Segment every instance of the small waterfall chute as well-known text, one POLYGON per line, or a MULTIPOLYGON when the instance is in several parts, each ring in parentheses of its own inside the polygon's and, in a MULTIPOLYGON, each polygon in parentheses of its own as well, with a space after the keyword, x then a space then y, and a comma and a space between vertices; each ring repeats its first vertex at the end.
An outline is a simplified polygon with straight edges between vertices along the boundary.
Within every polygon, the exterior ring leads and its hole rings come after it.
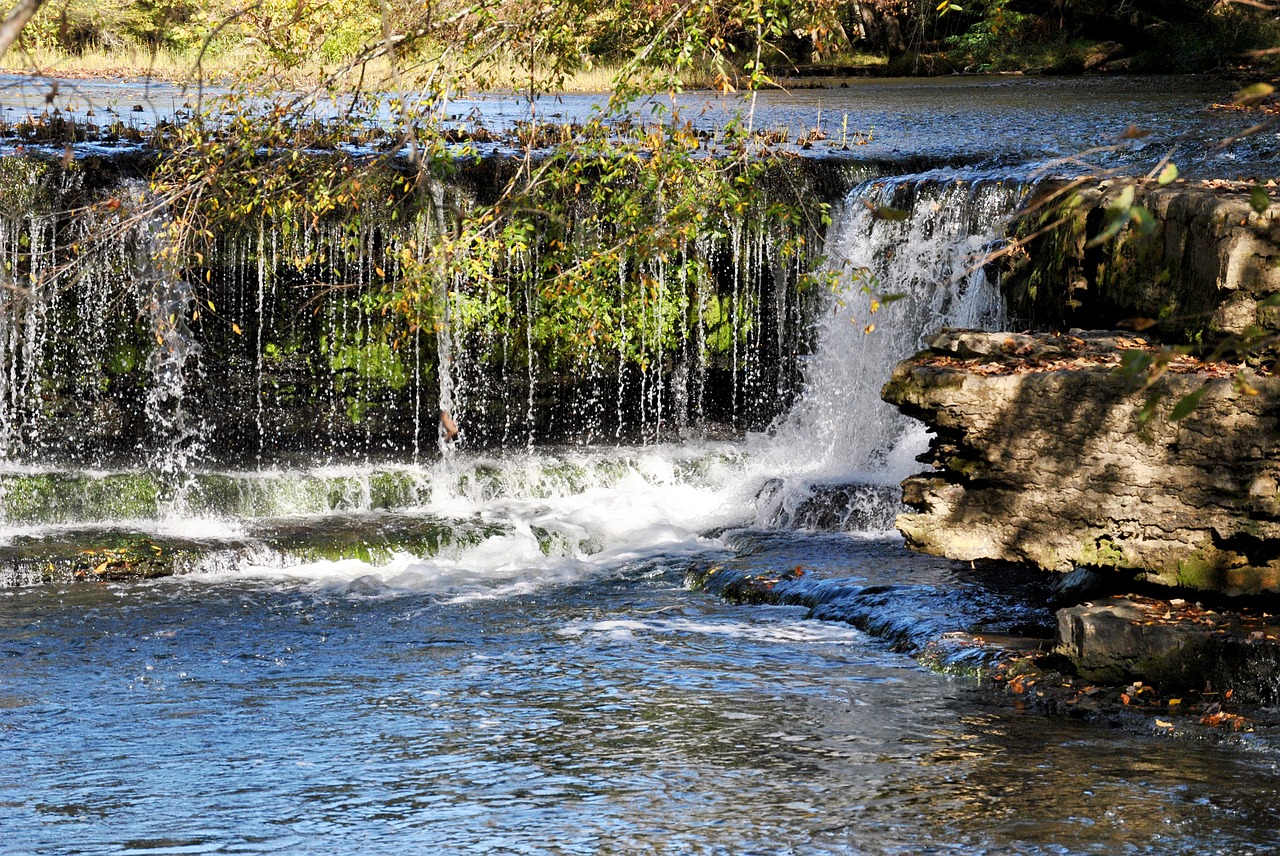
POLYGON ((894 364, 918 350, 925 336, 942 327, 998 328, 1004 321, 1004 307, 998 284, 989 277, 980 264, 1027 192, 1023 183, 996 178, 930 174, 865 182, 851 191, 834 218, 825 243, 827 262, 835 283, 829 305, 817 323, 816 348, 803 365, 804 389, 795 406, 775 424, 768 437, 755 437, 754 452, 783 482, 770 484, 758 499, 758 524, 808 527, 843 518, 842 529, 893 522, 882 508, 889 490, 850 490, 852 484, 893 487, 912 470, 927 438, 923 427, 880 400, 879 393, 894 364), (842 514, 828 508, 842 496, 851 503, 842 514))

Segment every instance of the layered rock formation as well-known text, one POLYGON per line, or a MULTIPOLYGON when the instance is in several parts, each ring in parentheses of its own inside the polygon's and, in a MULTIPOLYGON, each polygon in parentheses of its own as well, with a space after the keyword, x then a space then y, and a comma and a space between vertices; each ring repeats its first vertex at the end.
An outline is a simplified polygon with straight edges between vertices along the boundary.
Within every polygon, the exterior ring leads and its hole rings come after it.
MULTIPOLYGON (((1103 231, 1109 216, 1107 208, 1119 194, 1119 187, 1105 184, 1065 194, 1064 203, 1042 206, 1017 227, 1022 242, 1006 258, 1001 271, 1012 314, 1039 328, 1109 328, 1135 316, 1150 320, 1161 335, 1182 340, 1222 334, 1239 334, 1254 326, 1271 331, 1280 330, 1280 315, 1265 299, 1280 291, 1280 222, 1275 205, 1260 213, 1251 206, 1247 184, 1188 184, 1180 182, 1172 186, 1138 188, 1134 202, 1151 213, 1152 232, 1129 227, 1110 240, 1091 245, 1090 239, 1103 231)), ((1045 197, 1061 189, 1048 183, 1040 194, 1045 197)))
POLYGON ((884 398, 937 431, 926 461, 938 469, 905 480, 904 499, 916 511, 898 517, 898 526, 912 548, 962 560, 991 559, 1029 563, 1049 569, 1098 568, 1153 582, 1233 593, 1280 592, 1280 380, 1184 357, 1173 357, 1159 378, 1119 370, 1129 354, 1159 355, 1154 346, 1139 337, 1107 334, 1023 335, 943 332, 930 341, 931 349, 899 364, 883 391, 884 398), (1199 405, 1176 420, 1190 403, 1194 393, 1199 405))

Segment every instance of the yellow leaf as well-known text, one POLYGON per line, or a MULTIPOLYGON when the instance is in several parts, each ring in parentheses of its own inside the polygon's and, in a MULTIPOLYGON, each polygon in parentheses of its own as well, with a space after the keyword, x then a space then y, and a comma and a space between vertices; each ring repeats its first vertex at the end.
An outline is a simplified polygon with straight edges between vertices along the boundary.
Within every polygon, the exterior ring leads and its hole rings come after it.
POLYGON ((1172 728, 1175 726, 1172 722, 1156 718, 1155 723, 1158 727, 1163 728, 1172 728))
POLYGON ((232 323, 232 330, 235 335, 242 335, 242 330, 238 324, 232 323))

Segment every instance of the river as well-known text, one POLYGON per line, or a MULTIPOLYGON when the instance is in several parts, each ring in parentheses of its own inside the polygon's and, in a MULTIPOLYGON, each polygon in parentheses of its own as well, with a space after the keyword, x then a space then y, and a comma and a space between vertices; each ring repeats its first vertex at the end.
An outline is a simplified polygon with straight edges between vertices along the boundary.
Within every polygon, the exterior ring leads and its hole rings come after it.
MULTIPOLYGON (((1269 734, 1239 734, 1206 743, 1046 716, 980 684, 970 673, 929 670, 912 653, 954 631, 1050 633, 1044 580, 1010 569, 987 571, 907 552, 891 528, 897 480, 916 469, 925 434, 877 399, 890 367, 940 325, 1000 327, 1007 322, 997 286, 971 263, 1027 191, 1023 126, 1006 120, 988 163, 962 166, 972 155, 922 145, 913 152, 958 161, 951 169, 859 185, 837 209, 826 253, 869 266, 904 299, 882 309, 876 331, 866 332, 867 297, 847 293, 820 315, 797 404, 764 431, 726 439, 692 433, 682 442, 458 449, 420 461, 332 461, 222 471, 185 459, 185 488, 145 504, 120 494, 130 472, 51 465, 15 454, 5 468, 3 539, 9 559, 0 605, 0 852, 23 854, 342 853, 1037 854, 1245 854, 1275 852, 1280 799, 1280 753, 1269 734), (44 580, 19 548, 85 540, 84 530, 181 540, 192 557, 176 576, 132 581, 44 580), (688 587, 688 570, 710 564, 767 575, 789 572, 875 597, 819 609, 734 604, 688 587), (863 202, 892 200, 899 185, 917 194, 905 221, 879 221, 863 202), (368 548, 329 556, 314 548, 316 533, 368 548), (27 495, 33 472, 54 488, 40 503, 27 495)), ((1133 90, 1117 86, 1107 109, 1123 113, 1133 90)), ((1055 156, 1055 140, 1037 143, 1034 160, 1055 156)), ((876 128, 887 139, 909 140, 907 128, 876 128)), ((964 82, 945 97, 959 104, 964 82)))

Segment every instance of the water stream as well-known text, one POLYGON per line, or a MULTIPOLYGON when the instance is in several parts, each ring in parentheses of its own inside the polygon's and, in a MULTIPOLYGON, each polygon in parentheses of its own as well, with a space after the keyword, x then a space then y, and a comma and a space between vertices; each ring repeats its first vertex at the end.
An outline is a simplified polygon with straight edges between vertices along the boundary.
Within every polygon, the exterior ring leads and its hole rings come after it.
MULTIPOLYGON (((0 851, 18 853, 584 853, 1265 853, 1274 845, 1280 757, 1262 737, 1211 746, 1112 732, 995 703, 972 679, 925 670, 906 651, 952 630, 1048 624, 1038 580, 909 554, 891 529, 900 478, 916 469, 924 431, 878 402, 889 368, 939 325, 1000 326, 1000 292, 974 262, 1027 189, 1016 173, 943 171, 858 184, 839 205, 824 254, 844 275, 841 288, 824 298, 796 404, 744 436, 678 424, 685 439, 653 442, 670 413, 664 392, 640 394, 642 444, 624 443, 601 422, 566 445, 527 442, 528 423, 514 421, 505 445, 423 457, 435 434, 434 405, 399 415, 413 429, 389 449, 354 434, 345 450, 308 450, 310 461, 240 455, 241 466, 221 466, 214 429, 192 416, 188 366, 214 371, 166 309, 193 298, 160 276, 139 310, 155 318, 154 385, 128 394, 146 419, 171 426, 134 461, 86 446, 84 461, 41 439, 41 337, 56 321, 47 302, 1 328, 6 468, 0 475, 0 751, 0 851), (710 562, 768 572, 791 569, 877 597, 823 610, 737 606, 685 586, 689 567, 710 562), (114 557, 78 549, 116 537, 157 554, 174 575, 147 580, 85 581, 114 557), (873 309, 867 281, 902 298, 873 309), (900 222, 874 217, 883 204, 909 212, 900 222), (857 630, 870 607, 886 632, 857 630)), ((267 334, 248 329, 244 376, 274 384, 267 334)), ((459 358, 447 394, 463 410, 491 391, 459 358)), ((271 312, 271 284, 249 269, 239 293, 264 318, 271 312)), ((241 409, 249 450, 265 450, 270 408, 241 409)), ((324 322, 364 343, 361 317, 333 306, 324 322)), ((742 240, 742 256, 769 270, 767 241, 742 240)), ((622 408, 623 396, 599 377, 597 409, 622 408)), ((773 395, 746 370, 735 396, 773 395)), ((748 342, 733 344, 732 359, 752 360, 748 342)), ((59 351, 59 374, 84 357, 59 351)), ((416 397, 436 375, 407 379, 416 397)), ((533 382, 513 393, 534 408, 533 382)), ((264 259, 266 235, 250 255, 264 259)))

